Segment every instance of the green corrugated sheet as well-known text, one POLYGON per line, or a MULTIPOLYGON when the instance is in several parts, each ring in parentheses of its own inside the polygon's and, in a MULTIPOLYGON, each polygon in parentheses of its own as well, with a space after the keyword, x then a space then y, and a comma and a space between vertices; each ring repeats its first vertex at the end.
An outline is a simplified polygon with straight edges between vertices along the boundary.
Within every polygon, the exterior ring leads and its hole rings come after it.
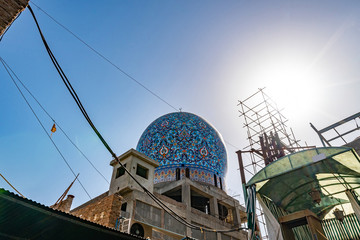
POLYGON ((267 166, 254 176, 246 185, 249 186, 255 184, 257 193, 270 199, 278 206, 290 213, 296 212, 304 209, 308 209, 315 213, 322 219, 334 206, 348 202, 345 192, 346 189, 354 189, 356 192, 360 187, 360 165, 359 158, 353 149, 344 147, 327 147, 325 148, 318 148, 297 152, 281 158, 267 166), (321 193, 321 201, 319 205, 313 203, 309 193, 313 189, 318 189, 321 193))
MULTIPOLYGON (((294 153, 281 158, 267 166, 258 173, 247 183, 247 188, 256 184, 256 191, 261 197, 276 219, 287 214, 303 210, 308 209, 317 214, 320 220, 336 206, 345 203, 349 202, 345 192, 348 189, 352 189, 356 199, 359 195, 360 185, 360 164, 359 157, 353 149, 344 147, 325 147, 307 150, 294 153), (317 189, 321 195, 321 200, 320 204, 315 204, 309 194, 312 189, 317 189)), ((360 223, 354 214, 348 214, 342 223, 334 218, 322 220, 322 226, 327 238, 331 240, 347 240, 360 239, 360 223)), ((296 240, 303 240, 312 239, 307 225, 293 228, 296 240)))
POLYGON ((63 212, 55 210, 30 200, 18 196, 5 190, 0 188, 0 239, 16 239, 20 240, 24 239, 51 240, 63 239, 70 240, 80 240, 78 239, 95 240, 103 239, 110 240, 138 240, 144 238, 141 238, 117 231, 79 218, 63 212))
MULTIPOLYGON (((263 202, 264 202, 274 216, 277 220, 281 217, 287 215, 288 213, 284 210, 276 206, 271 200, 264 197, 262 197, 263 202)), ((296 240, 312 240, 310 230, 309 230, 307 225, 303 226, 296 227, 292 229, 294 233, 295 237, 296 240)))
MULTIPOLYGON (((326 236, 330 240, 351 240, 360 239, 360 224, 355 214, 349 214, 344 217, 343 223, 335 219, 335 218, 323 220, 321 223, 326 236)), ((292 229, 294 233, 296 240, 312 240, 309 229, 307 224, 303 226, 297 227, 292 229)), ((282 216, 289 214, 282 209, 276 206, 272 201, 268 199, 263 197, 262 199, 263 201, 275 217, 277 219, 282 216)))
POLYGON ((322 225, 326 236, 329 240, 335 240, 350 239, 348 240, 356 239, 360 239, 360 227, 359 222, 355 214, 350 214, 345 216, 343 222, 341 222, 333 218, 331 219, 327 219, 322 221, 322 225))

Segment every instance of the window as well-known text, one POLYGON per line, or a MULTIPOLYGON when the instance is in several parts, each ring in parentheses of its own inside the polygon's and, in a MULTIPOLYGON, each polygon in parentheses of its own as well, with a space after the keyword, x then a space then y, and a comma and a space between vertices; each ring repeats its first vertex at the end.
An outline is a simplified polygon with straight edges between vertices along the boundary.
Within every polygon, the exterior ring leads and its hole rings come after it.
POLYGON ((117 170, 116 174, 116 178, 118 178, 123 175, 125 174, 125 169, 123 168, 126 167, 126 164, 124 164, 124 167, 123 167, 120 166, 117 170))
POLYGON ((126 212, 127 204, 126 202, 122 204, 121 207, 121 211, 122 211, 126 212))
POLYGON ((176 170, 176 180, 180 180, 180 170, 178 167, 176 170))
POLYGON ((190 178, 190 172, 189 168, 186 168, 185 171, 185 176, 186 178, 190 178))
POLYGON ((221 177, 219 177, 220 189, 223 190, 222 181, 221 177))
POLYGON ((137 167, 136 174, 146 179, 148 179, 148 171, 150 171, 146 168, 138 164, 137 163, 137 167))
POLYGON ((217 187, 217 177, 215 173, 214 176, 214 186, 217 187))

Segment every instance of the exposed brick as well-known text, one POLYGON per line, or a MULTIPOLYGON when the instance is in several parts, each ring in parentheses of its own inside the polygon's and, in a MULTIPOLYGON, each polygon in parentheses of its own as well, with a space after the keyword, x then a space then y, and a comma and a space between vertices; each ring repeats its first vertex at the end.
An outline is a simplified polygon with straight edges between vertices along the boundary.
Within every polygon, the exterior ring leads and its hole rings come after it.
POLYGON ((77 216, 90 221, 109 227, 114 228, 115 226, 116 220, 120 215, 122 201, 122 197, 116 193, 112 195, 102 197, 104 198, 99 198, 95 201, 79 207, 71 211, 71 213, 77 216))
POLYGON ((64 200, 59 203, 49 207, 51 207, 51 208, 55 209, 68 213, 70 212, 71 207, 74 197, 73 195, 69 195, 68 194, 67 199, 64 200))

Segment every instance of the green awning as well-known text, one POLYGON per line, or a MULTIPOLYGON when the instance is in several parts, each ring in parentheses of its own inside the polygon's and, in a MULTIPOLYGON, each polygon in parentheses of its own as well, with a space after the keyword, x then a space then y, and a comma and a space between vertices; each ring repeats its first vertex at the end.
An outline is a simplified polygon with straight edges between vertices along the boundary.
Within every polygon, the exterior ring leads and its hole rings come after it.
POLYGON ((93 240, 105 239, 108 240, 141 240, 142 238, 125 233, 123 233, 77 217, 45 206, 30 200, 18 196, 5 190, 0 188, 0 239, 10 239, 23 240, 27 239, 48 240, 55 240, 59 239, 76 240, 82 239, 93 240))
POLYGON ((315 213, 321 218, 336 205, 348 202, 345 192, 346 189, 360 190, 360 164, 359 157, 353 149, 344 147, 325 147, 301 151, 285 156, 270 164, 257 173, 247 184, 247 186, 256 185, 256 191, 260 194, 272 200, 278 206, 291 213, 301 210, 309 209, 315 213), (321 193, 321 200, 320 204, 313 203, 309 193, 313 189, 318 189, 321 193))

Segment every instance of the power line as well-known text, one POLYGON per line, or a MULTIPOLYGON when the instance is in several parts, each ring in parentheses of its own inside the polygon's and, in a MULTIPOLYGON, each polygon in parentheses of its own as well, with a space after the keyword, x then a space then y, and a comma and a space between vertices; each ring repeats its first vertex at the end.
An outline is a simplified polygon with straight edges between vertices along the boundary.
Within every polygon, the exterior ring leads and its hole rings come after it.
POLYGON ((0 173, 0 175, 10 186, 11 187, 20 195, 24 198, 27 198, 19 192, 5 177, 0 173))
POLYGON ((80 153, 88 162, 97 172, 108 184, 110 184, 108 180, 106 178, 96 167, 77 145, 73 142, 67 134, 62 128, 59 123, 55 121, 55 120, 42 105, 26 86, 15 73, 9 65, 4 61, 4 63, 11 72, 20 83, 22 86, 36 102, 45 113, 56 125, 61 131, 69 141, 80 153))
MULTIPOLYGON (((0 60, 8 74, 25 101, 35 117, 50 140, 51 141, 58 152, 67 166, 76 178, 76 174, 75 173, 64 156, 51 137, 40 120, 28 101, 11 74, 5 64, 3 59, 0 56, 0 60)), ((83 189, 89 197, 91 200, 91 197, 81 182, 79 178, 77 180, 83 189)))
MULTIPOLYGON (((92 122, 76 93, 66 75, 59 64, 48 45, 35 16, 30 6, 28 7, 33 17, 41 37, 44 45, 52 62, 59 74, 63 82, 66 86, 81 112, 87 121, 90 126, 107 149, 113 157, 113 158, 117 160, 119 164, 123 167, 123 165, 119 160, 116 155, 96 128, 94 124, 92 122)), ((158 199, 143 186, 126 168, 124 168, 127 173, 133 178, 135 182, 137 182, 147 194, 165 210, 166 206, 158 199)), ((177 218, 174 218, 179 221, 181 221, 177 218)))
POLYGON ((227 144, 235 149, 235 150, 239 150, 240 148, 237 147, 229 142, 225 140, 224 140, 226 144, 227 144))
POLYGON ((45 14, 57 24, 63 28, 65 30, 72 35, 81 42, 92 51, 104 60, 110 64, 130 79, 136 83, 147 91, 154 96, 166 104, 170 107, 177 111, 179 111, 179 110, 167 101, 151 90, 143 84, 138 80, 133 77, 128 73, 110 60, 90 45, 82 39, 79 37, 69 29, 58 21, 32 1, 31 3, 34 5, 41 11, 45 14))
MULTIPOLYGON (((172 105, 167 101, 163 98, 144 85, 138 80, 133 77, 124 70, 118 66, 93 47, 86 42, 86 41, 82 39, 67 27, 61 23, 52 16, 38 5, 32 1, 30 2, 34 5, 42 12, 52 20, 58 25, 82 43, 89 49, 94 52, 94 53, 114 67, 126 76, 132 80, 147 91, 160 100, 172 108, 176 111, 180 111, 181 112, 182 111, 172 105)), ((229 142, 225 141, 228 145, 232 147, 236 150, 240 149, 229 142)))
POLYGON ((38 23, 36 17, 29 4, 28 7, 33 17, 44 45, 52 62, 63 82, 66 86, 69 92, 73 98, 81 112, 87 121, 90 126, 106 148, 112 156, 119 164, 129 175, 144 191, 150 197, 166 212, 171 215, 174 219, 190 228, 195 229, 202 231, 217 232, 227 232, 238 231, 242 229, 247 229, 241 227, 233 229, 225 230, 219 230, 201 227, 195 225, 180 216, 171 209, 152 193, 147 189, 131 174, 129 170, 125 168, 111 148, 107 143, 95 126, 88 115, 79 98, 63 70, 56 59, 47 43, 38 23))

